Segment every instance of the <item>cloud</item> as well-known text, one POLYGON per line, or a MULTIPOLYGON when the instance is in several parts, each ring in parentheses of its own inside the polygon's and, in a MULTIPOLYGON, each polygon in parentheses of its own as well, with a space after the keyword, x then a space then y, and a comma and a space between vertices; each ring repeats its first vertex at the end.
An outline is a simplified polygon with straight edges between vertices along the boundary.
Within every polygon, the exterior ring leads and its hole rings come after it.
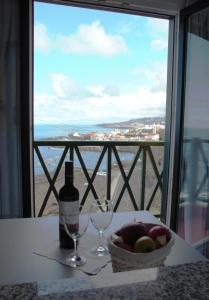
POLYGON ((133 72, 139 80, 142 78, 143 78, 144 82, 146 82, 145 86, 151 90, 149 91, 156 92, 160 91, 162 92, 166 91, 167 75, 167 65, 164 61, 164 63, 160 62, 154 62, 151 67, 147 66, 147 68, 137 67, 133 70, 133 72))
POLYGON ((148 30, 149 30, 151 34, 155 35, 158 34, 162 34, 167 35, 169 26, 169 21, 165 19, 155 18, 147 18, 148 30))
POLYGON ((67 76, 61 73, 53 73, 51 76, 52 83, 52 87, 55 93, 58 97, 59 98, 63 98, 70 97, 74 94, 76 93, 77 87, 75 82, 67 76))
POLYGON ((43 24, 39 23, 36 23, 34 27, 34 45, 37 50, 43 53, 48 53, 51 49, 53 45, 53 42, 51 36, 50 38, 47 31, 47 27, 43 24))
POLYGON ((159 51, 163 50, 168 48, 168 42, 164 40, 156 39, 158 40, 154 40, 151 42, 151 46, 154 50, 159 51))
MULTIPOLYGON (((68 81, 66 75, 61 76, 61 74, 58 75, 59 81, 58 87, 54 88, 54 94, 35 94, 35 108, 34 106, 35 123, 55 123, 82 124, 95 124, 105 122, 114 122, 148 116, 165 116, 166 92, 161 90, 153 90, 151 87, 135 88, 132 92, 120 94, 108 93, 108 88, 101 85, 95 85, 90 87, 82 88, 80 92, 78 86, 76 85, 78 93, 77 98, 73 96, 71 89, 66 89, 65 85, 68 81), (83 96, 78 97, 79 94, 83 96)), ((52 76, 52 85, 55 77, 52 76)))
POLYGON ((94 96, 99 97, 104 95, 104 87, 100 85, 95 85, 97 86, 89 86, 88 89, 94 96))
POLYGON ((118 22, 116 29, 118 33, 123 34, 127 34, 129 33, 134 29, 135 25, 134 19, 130 20, 132 21, 122 21, 118 22))
POLYGON ((147 31, 152 38, 151 45, 150 43, 151 48, 157 51, 161 51, 164 50, 168 48, 168 35, 169 21, 164 19, 151 18, 147 18, 147 31))
POLYGON ((38 51, 46 53, 54 49, 58 49, 65 53, 86 54, 91 54, 105 56, 112 56, 119 53, 125 53, 127 50, 127 46, 125 41, 123 37, 119 35, 108 33, 106 31, 99 21, 95 21, 90 24, 80 24, 78 27, 76 32, 72 34, 66 35, 61 34, 53 35, 48 32, 47 27, 43 24, 39 23, 35 24, 34 37, 34 43, 35 47, 38 51))
POLYGON ((107 96, 107 95, 111 96, 115 96, 119 95, 119 91, 117 87, 114 85, 111 84, 109 85, 104 86, 100 85, 91 86, 87 87, 87 88, 92 95, 92 96, 99 97, 107 96))
POLYGON ((63 46, 65 52, 73 53, 96 54, 104 56, 111 56, 122 52, 123 53, 127 51, 126 43, 122 36, 118 35, 108 34, 105 30, 101 25, 99 21, 93 21, 90 25, 84 24, 79 25, 78 29, 76 33, 68 36, 64 36, 60 37, 60 41, 63 46))

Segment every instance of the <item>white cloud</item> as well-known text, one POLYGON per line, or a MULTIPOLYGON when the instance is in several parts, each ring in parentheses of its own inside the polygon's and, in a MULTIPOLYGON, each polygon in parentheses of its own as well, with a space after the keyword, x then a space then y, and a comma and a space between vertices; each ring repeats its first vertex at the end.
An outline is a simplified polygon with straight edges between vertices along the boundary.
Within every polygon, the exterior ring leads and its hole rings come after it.
POLYGON ((164 40, 156 39, 157 40, 153 40, 151 43, 151 46, 154 50, 159 51, 163 50, 168 48, 168 42, 164 40))
POLYGON ((151 18, 147 18, 147 30, 150 35, 151 35, 152 39, 151 44, 151 48, 157 51, 161 51, 167 49, 168 45, 168 35, 169 21, 164 19, 151 18))
POLYGON ((44 53, 48 53, 51 50, 53 43, 52 39, 49 37, 46 26, 45 25, 40 23, 36 23, 34 27, 34 45, 37 50, 44 53))
POLYGON ((112 85, 108 85, 104 86, 100 85, 91 86, 87 87, 87 89, 92 95, 93 96, 98 97, 107 96, 105 95, 114 96, 120 95, 119 94, 118 88, 115 85, 111 84, 112 85))
POLYGON ((151 33, 155 35, 160 33, 161 34, 165 34, 166 36, 168 32, 169 22, 169 21, 165 19, 153 18, 147 18, 148 26, 150 32, 151 30, 151 33))
POLYGON ((124 52, 128 49, 126 47, 125 40, 120 35, 116 35, 110 34, 105 31, 104 27, 102 27, 99 21, 93 21, 90 25, 84 24, 79 25, 78 29, 76 33, 68 36, 64 36, 60 37, 60 41, 63 46, 64 51, 71 53, 100 54, 98 55, 109 56, 122 52, 124 52))
POLYGON ((97 86, 89 86, 88 89, 93 95, 97 97, 99 96, 99 97, 104 95, 104 87, 100 85, 95 85, 97 86))
MULTIPOLYGON (((35 115, 35 123, 47 123, 57 123, 80 124, 110 122, 120 121, 147 116, 164 116, 165 112, 166 92, 159 90, 154 90, 150 87, 136 89, 132 92, 119 95, 108 94, 108 89, 104 86, 94 86, 86 88, 86 95, 84 92, 84 87, 80 94, 82 97, 73 97, 70 89, 66 90, 64 85, 60 83, 59 88, 53 90, 56 92, 52 95, 44 94, 35 95, 35 107, 34 111, 35 115), (91 95, 87 93, 91 92, 91 95)), ((67 82, 67 78, 63 75, 64 82, 67 82)), ((59 73, 59 75, 59 80, 61 77, 59 73)))
POLYGON ((150 90, 151 91, 156 92, 160 91, 162 92, 166 91, 167 75, 167 67, 166 63, 158 62, 154 62, 150 68, 149 67, 145 68, 140 67, 136 67, 133 72, 139 79, 142 78, 144 78, 142 79, 148 83, 146 84, 145 84, 150 90))
POLYGON ((75 94, 76 90, 77 90, 76 83, 67 76, 61 73, 54 73, 51 75, 52 83, 52 87, 56 95, 60 98, 64 98, 69 97, 74 94, 75 94))
POLYGON ((117 86, 113 84, 108 84, 107 86, 106 84, 104 91, 107 95, 114 96, 118 96, 119 94, 119 90, 117 86))
POLYGON ((132 21, 121 21, 116 25, 117 27, 116 29, 118 33, 122 34, 126 34, 130 33, 131 29, 132 31, 135 24, 134 21, 134 19, 130 20, 132 21))
POLYGON ((34 37, 34 44, 36 49, 44 53, 48 52, 53 49, 59 49, 64 52, 69 53, 87 54, 91 54, 105 56, 111 56, 120 53, 126 53, 127 49, 126 43, 124 39, 121 35, 112 34, 106 32, 104 28, 99 21, 95 21, 90 24, 80 24, 75 33, 67 35, 57 34, 58 35, 53 35, 49 33, 45 25, 40 23, 35 24, 34 37))

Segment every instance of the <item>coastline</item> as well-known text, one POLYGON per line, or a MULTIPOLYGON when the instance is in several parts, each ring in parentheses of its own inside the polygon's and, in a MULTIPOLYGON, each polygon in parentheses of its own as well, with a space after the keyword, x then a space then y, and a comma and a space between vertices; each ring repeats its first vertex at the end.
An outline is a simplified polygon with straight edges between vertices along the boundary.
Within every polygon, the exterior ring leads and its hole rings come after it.
MULTIPOLYGON (((93 131, 89 134, 85 134, 89 128, 83 128, 74 135, 70 131, 63 127, 62 134, 57 134, 61 128, 47 127, 51 133, 46 131, 44 134, 50 136, 53 131, 53 137, 49 138, 42 137, 34 142, 46 142, 40 148, 45 163, 52 180, 54 173, 64 149, 62 142, 72 142, 73 148, 77 143, 82 142, 78 147, 87 169, 90 179, 100 155, 105 142, 116 142, 116 146, 122 165, 126 168, 125 172, 127 175, 141 141, 142 143, 151 142, 151 135, 149 140, 141 140, 141 136, 133 140, 130 135, 124 136, 116 131, 114 135, 109 129, 109 133, 101 132, 105 124, 99 124, 95 126, 101 126, 100 132, 95 135, 93 131), (91 144, 98 141, 98 145, 91 144), (136 142, 133 147, 131 142, 136 142)), ((39 159, 35 155, 34 159, 35 173, 35 198, 36 216, 40 209, 49 188, 49 184, 47 179, 43 172, 39 159)), ((118 163, 113 151, 112 150, 111 185, 111 197, 117 200, 123 188, 124 180, 119 168, 118 163)), ((105 172, 107 169, 107 159, 103 158, 93 184, 99 198, 100 197, 105 197, 107 189, 107 177, 105 172)), ((80 162, 75 153, 74 158, 74 182, 80 193, 80 198, 82 198, 88 186, 86 178, 80 166, 80 162)), ((140 200, 141 192, 139 187, 141 183, 141 170, 135 168, 129 182, 138 206, 140 208, 140 200)), ((151 195, 156 178, 155 172, 153 172, 153 168, 150 163, 147 154, 146 170, 145 193, 148 198, 151 195)), ((58 208, 57 201, 52 191, 50 194, 48 202, 43 215, 58 214, 58 208)), ((133 206, 128 192, 126 188, 117 211, 122 211, 133 210, 133 206)), ((153 147, 151 146, 157 166, 162 170, 163 160, 163 146, 158 145, 153 147)), ((55 186, 57 193, 64 183, 64 169, 63 166, 55 182, 55 186)), ((159 191, 154 200, 152 207, 155 211, 159 212, 159 208, 161 203, 161 196, 159 191)), ((94 196, 90 190, 85 202, 86 210, 88 211, 89 204, 94 196)), ((126 123, 126 129, 132 127, 126 123)), ((142 158, 140 154, 138 161, 140 163, 142 158)), ((40 131, 40 136, 43 135, 43 131, 40 131)), ((114 129, 111 125, 111 131, 114 129)), ((146 208, 147 203, 144 204, 146 208)), ((119 127, 117 125, 115 129, 119 127)), ((136 134, 137 132, 132 133, 136 134)))

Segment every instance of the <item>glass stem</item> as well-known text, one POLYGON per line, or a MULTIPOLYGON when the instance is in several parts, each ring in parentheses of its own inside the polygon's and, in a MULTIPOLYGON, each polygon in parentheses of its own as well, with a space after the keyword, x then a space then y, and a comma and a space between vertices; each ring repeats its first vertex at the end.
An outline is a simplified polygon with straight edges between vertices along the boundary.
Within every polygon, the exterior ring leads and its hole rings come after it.
POLYGON ((103 230, 99 230, 99 247, 103 247, 103 230))
POLYGON ((77 259, 78 255, 78 250, 79 240, 75 238, 74 240, 73 238, 74 246, 74 255, 77 259))

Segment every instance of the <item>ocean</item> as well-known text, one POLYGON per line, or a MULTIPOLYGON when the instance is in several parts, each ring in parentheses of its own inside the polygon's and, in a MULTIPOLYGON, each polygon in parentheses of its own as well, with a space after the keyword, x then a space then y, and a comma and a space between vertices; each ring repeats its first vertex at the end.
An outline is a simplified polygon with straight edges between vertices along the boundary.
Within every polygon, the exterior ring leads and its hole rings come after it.
POLYGON ((66 136, 70 133, 73 133, 77 132, 83 134, 93 132, 110 132, 114 129, 101 127, 97 125, 76 125, 56 124, 35 124, 34 127, 34 139, 37 140, 41 140, 45 139, 58 137, 62 136, 66 136))
MULTIPOLYGON (((82 134, 86 133, 95 132, 110 132, 114 129, 101 127, 96 125, 82 125, 78 126, 72 125, 58 125, 52 124, 54 125, 44 124, 39 124, 34 126, 34 140, 43 140, 47 139, 67 136, 70 132, 71 133, 77 132, 82 134)), ((63 148, 47 147, 39 147, 39 149, 49 172, 53 172, 56 168, 63 152, 63 148)), ((94 169, 99 158, 101 151, 82 151, 82 156, 86 166, 89 169, 94 169)), ((35 175, 40 175, 44 173, 41 164, 34 150, 34 167, 35 175)), ((127 160, 125 161, 133 160, 134 154, 131 152, 123 152, 120 156, 121 161, 127 160)), ((106 172, 107 160, 106 154, 101 163, 99 171, 106 172)), ((75 154, 74 161, 74 167, 82 168, 79 161, 75 154)), ((113 154, 112 160, 112 164, 116 163, 116 160, 113 154)))

